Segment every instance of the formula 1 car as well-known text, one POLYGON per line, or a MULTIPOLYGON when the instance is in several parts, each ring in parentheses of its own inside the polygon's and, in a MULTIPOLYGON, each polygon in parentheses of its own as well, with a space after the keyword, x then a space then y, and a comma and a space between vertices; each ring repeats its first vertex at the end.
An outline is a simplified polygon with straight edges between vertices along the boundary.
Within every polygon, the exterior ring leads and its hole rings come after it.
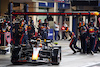
POLYGON ((46 39, 43 40, 39 39, 30 39, 29 44, 32 46, 28 47, 27 46, 26 44, 23 44, 19 46, 15 46, 12 51, 11 62, 14 64, 18 64, 22 62, 30 62, 34 63, 38 62, 36 63, 43 61, 49 63, 53 65, 59 65, 61 60, 61 46, 59 46, 53 43, 52 40, 46 39))

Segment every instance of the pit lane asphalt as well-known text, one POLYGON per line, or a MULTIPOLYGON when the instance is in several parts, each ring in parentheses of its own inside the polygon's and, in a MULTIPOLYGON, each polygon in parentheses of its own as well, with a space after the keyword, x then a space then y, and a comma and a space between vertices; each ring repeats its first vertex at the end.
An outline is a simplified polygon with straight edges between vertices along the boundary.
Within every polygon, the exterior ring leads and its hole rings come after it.
MULTIPOLYGON (((0 53, 0 67, 100 67, 100 53, 94 54, 95 55, 88 54, 84 54, 86 55, 78 53, 74 54, 71 53, 73 53, 71 49, 69 47, 70 41, 64 40, 60 40, 62 41, 57 41, 60 46, 61 44, 62 48, 62 60, 60 64, 61 65, 56 66, 58 65, 51 65, 47 63, 41 63, 37 64, 27 63, 19 65, 13 65, 10 61, 11 57, 10 59, 11 54, 1 55, 0 53)), ((80 46, 80 42, 77 42, 77 45, 80 46)))

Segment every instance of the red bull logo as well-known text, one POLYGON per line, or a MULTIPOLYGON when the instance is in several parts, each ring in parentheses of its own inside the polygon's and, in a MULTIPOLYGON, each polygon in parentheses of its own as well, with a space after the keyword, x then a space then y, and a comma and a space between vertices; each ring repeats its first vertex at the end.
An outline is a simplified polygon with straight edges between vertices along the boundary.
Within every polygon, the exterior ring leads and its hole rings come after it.
POLYGON ((81 27, 81 23, 79 23, 79 27, 81 27))
POLYGON ((85 23, 83 22, 81 23, 80 21, 79 26, 80 27, 85 25, 85 23))
POLYGON ((41 26, 41 29, 45 28, 43 27, 45 26, 41 26))
POLYGON ((94 29, 89 29, 89 33, 93 33, 94 31, 94 29))
POLYGON ((31 26, 28 26, 28 30, 31 30, 31 26))

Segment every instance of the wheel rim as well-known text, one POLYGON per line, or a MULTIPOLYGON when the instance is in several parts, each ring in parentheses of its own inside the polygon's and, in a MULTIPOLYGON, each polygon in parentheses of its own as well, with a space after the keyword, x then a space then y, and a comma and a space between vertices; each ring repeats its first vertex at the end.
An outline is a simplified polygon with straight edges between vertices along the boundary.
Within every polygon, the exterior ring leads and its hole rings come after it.
POLYGON ((60 50, 58 53, 58 63, 60 63, 60 50))

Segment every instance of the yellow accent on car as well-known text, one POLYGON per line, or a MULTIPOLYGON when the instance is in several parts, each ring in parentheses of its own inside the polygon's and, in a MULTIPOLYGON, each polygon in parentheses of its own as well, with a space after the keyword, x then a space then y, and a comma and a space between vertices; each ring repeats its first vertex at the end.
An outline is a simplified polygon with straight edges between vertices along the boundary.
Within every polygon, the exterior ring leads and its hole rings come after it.
POLYGON ((59 44, 56 42, 54 42, 54 44, 59 44))
POLYGON ((38 55, 32 55, 32 60, 38 60, 38 55))
POLYGON ((44 39, 44 42, 46 42, 46 39, 44 39))
POLYGON ((27 46, 23 44, 22 46, 27 46))

